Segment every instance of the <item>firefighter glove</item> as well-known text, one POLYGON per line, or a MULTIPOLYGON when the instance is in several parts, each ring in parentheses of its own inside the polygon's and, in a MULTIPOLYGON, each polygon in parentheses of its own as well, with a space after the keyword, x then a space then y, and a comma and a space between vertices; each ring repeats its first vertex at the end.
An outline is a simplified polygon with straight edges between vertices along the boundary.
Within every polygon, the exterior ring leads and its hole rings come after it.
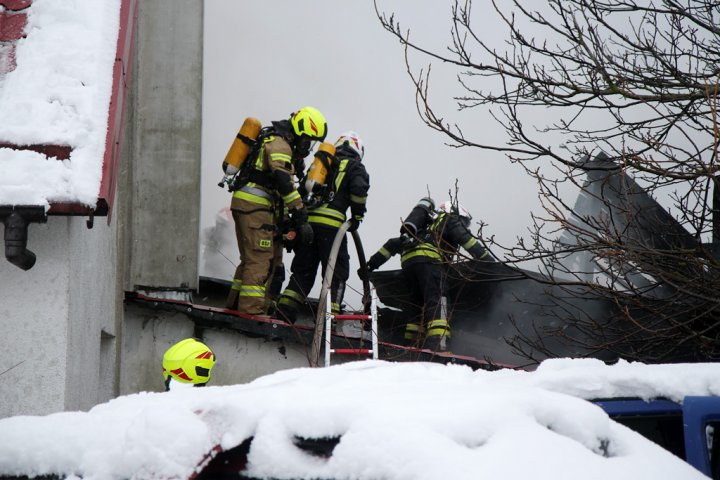
POLYGON ((367 268, 368 272, 371 272, 375 270, 379 267, 378 254, 375 254, 367 263, 367 268))
POLYGON ((352 218, 348 220, 350 224, 348 229, 347 230, 348 232, 352 232, 356 231, 359 227, 361 222, 361 220, 354 218, 352 218))
POLYGON ((283 244, 287 252, 290 253, 293 249, 297 241, 297 233, 295 230, 291 230, 283 235, 283 244))
POLYGON ((368 280, 369 278, 369 273, 373 270, 368 267, 364 269, 361 266, 357 271, 358 277, 364 282, 368 280))
POLYGON ((308 220, 308 214, 306 208, 298 208, 300 209, 295 209, 290 212, 292 222, 297 229, 303 224, 307 224, 308 220))
POLYGON ((292 158, 293 166, 296 175, 300 179, 303 175, 304 170, 305 172, 305 162, 304 160, 305 156, 299 157, 300 156, 295 156, 292 158))
POLYGON ((300 208, 291 211, 291 220, 299 237, 299 240, 302 244, 307 245, 311 244, 314 238, 314 234, 311 226, 308 222, 308 214, 306 208, 300 208))
POLYGON ((400 238, 401 238, 401 243, 403 248, 405 248, 411 245, 415 240, 414 238, 406 234, 402 234, 400 238))
POLYGON ((299 241, 304 245, 309 245, 313 242, 314 238, 314 233, 312 228, 309 223, 306 222, 301 224, 297 227, 299 237, 299 241))

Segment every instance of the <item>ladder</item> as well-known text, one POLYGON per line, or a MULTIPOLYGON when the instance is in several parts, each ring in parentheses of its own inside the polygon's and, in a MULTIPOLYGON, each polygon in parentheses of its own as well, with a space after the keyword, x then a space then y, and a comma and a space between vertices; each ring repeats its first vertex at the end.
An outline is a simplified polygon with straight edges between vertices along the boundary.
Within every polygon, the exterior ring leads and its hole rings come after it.
MULTIPOLYGON (((325 367, 330 366, 330 362, 331 354, 339 354, 372 355, 373 359, 378 360, 377 300, 374 286, 371 290, 371 314, 333 314, 331 310, 331 296, 329 290, 327 294, 325 318, 325 367), (357 321, 362 322, 371 321, 371 341, 372 348, 368 349, 364 348, 332 348, 331 342, 332 338, 332 326, 333 320, 342 321, 357 321)), ((362 333, 359 340, 362 342, 362 333)))

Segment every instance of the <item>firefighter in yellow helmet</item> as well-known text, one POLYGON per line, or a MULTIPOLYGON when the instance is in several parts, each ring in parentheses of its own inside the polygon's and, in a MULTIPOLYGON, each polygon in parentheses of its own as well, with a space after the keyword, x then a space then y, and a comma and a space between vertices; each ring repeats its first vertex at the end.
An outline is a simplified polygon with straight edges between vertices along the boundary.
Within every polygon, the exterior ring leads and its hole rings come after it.
POLYGON ((170 389, 170 382, 174 380, 181 383, 193 384, 198 387, 203 386, 210 380, 211 371, 215 362, 215 356, 211 349, 203 343, 193 338, 188 338, 178 342, 169 348, 165 353, 163 357, 163 374, 165 381, 165 387, 166 391, 170 389))
POLYGON ((312 243, 313 232, 308 222, 308 214, 293 181, 293 176, 297 171, 300 175, 304 168, 304 159, 311 151, 315 142, 324 140, 327 132, 327 124, 323 114, 313 107, 304 107, 290 116, 289 120, 273 121, 270 126, 263 129, 258 140, 260 147, 256 155, 248 159, 248 174, 234 192, 231 204, 232 213, 235 223, 240 259, 226 303, 227 308, 253 315, 265 315, 271 303, 270 293, 277 293, 284 277, 284 268, 282 264, 282 230, 281 226, 286 208, 301 243, 312 243), (276 285, 277 292, 272 292, 271 284, 276 285))

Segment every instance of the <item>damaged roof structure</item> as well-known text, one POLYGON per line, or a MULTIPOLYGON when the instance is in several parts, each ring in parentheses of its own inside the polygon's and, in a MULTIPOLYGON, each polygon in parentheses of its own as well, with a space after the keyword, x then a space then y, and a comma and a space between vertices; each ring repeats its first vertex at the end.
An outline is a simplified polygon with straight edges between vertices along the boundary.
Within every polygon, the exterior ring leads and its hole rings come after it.
MULTIPOLYGON (((605 259, 585 249, 590 242, 583 244, 584 237, 611 232, 626 245, 637 244, 643 248, 667 252, 695 251, 704 247, 710 253, 716 244, 702 245, 678 221, 619 166, 602 152, 594 158, 585 160, 586 177, 573 208, 570 224, 581 226, 575 231, 565 231, 557 242, 558 252, 543 274, 500 263, 462 262, 449 269, 448 305, 453 327, 453 352, 500 363, 519 365, 552 357, 594 357, 613 362, 634 348, 632 342, 622 345, 622 335, 634 336, 633 342, 643 341, 642 327, 621 318, 623 305, 601 288, 611 282, 630 300, 634 294, 646 298, 663 298, 669 301, 684 294, 662 277, 657 267, 639 259, 634 263, 608 265, 605 259), (597 347, 603 342, 615 342, 612 349, 597 347)), ((398 270, 371 274, 382 302, 395 310, 385 313, 387 320, 381 324, 402 324, 402 311, 411 297, 398 270)), ((678 348, 667 360, 676 361, 698 359, 692 346, 678 348)), ((656 320, 647 323, 646 339, 651 337, 651 328, 659 328, 656 320)), ((402 327, 394 326, 395 335, 402 335, 402 327)), ((672 268, 685 269, 678 259, 672 268)), ((699 274, 688 270, 688 275, 699 274)))

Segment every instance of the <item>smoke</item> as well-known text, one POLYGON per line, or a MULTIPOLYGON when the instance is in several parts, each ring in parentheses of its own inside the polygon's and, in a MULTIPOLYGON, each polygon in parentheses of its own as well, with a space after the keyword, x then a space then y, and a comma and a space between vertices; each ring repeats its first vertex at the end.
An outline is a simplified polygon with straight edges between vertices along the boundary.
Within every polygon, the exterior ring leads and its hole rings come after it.
MULTIPOLYGON (((264 124, 287 117, 291 111, 309 104, 321 110, 328 121, 330 141, 347 129, 359 132, 367 152, 363 161, 371 178, 367 205, 368 211, 359 232, 368 258, 399 230, 400 221, 429 189, 438 201, 444 200, 458 178, 460 201, 478 221, 482 220, 498 241, 509 245, 524 228, 537 202, 535 183, 522 169, 508 163, 500 153, 448 148, 444 137, 427 128, 417 115, 414 90, 407 74, 402 47, 380 27, 372 3, 336 0, 318 0, 310 9, 304 2, 219 0, 205 3, 205 19, 203 96, 202 197, 201 229, 213 227, 217 210, 230 204, 230 193, 216 185, 222 174, 220 165, 245 116, 258 117, 264 124), (332 12, 332 21, 318 21, 320 11, 332 12), (230 45, 240 47, 242 54, 228 55, 230 45)), ((380 2, 381 10, 397 12, 408 25, 413 25, 413 36, 435 45, 446 44, 452 4, 430 0, 380 2)), ((453 121, 465 121, 478 143, 490 143, 504 132, 485 111, 452 113, 453 121)), ((452 92, 459 92, 455 71, 443 72, 440 64, 433 66, 433 86, 437 88, 436 107, 443 112, 456 112, 452 92)), ((347 303, 359 307, 361 284, 355 273, 359 265, 350 239, 351 275, 346 294, 347 303)), ((483 31, 500 38, 504 28, 496 22, 489 21, 483 31)), ((237 247, 232 243, 221 251, 236 264, 238 260, 237 247)), ((221 257, 229 274, 212 276, 229 280, 232 276, 231 263, 221 257)), ((283 255, 289 278, 292 254, 283 255)), ((400 267, 397 256, 382 268, 400 267)), ((207 261, 201 257, 201 271, 206 272, 207 261)), ((214 255, 218 252, 203 244, 203 249, 214 255)), ((319 280, 311 295, 319 293, 319 280)), ((418 69, 426 63, 417 59, 418 69)))
POLYGON ((214 225, 203 229, 201 237, 202 261, 200 272, 202 276, 228 280, 232 279, 238 262, 238 250, 233 219, 229 207, 222 208, 216 213, 214 225))

